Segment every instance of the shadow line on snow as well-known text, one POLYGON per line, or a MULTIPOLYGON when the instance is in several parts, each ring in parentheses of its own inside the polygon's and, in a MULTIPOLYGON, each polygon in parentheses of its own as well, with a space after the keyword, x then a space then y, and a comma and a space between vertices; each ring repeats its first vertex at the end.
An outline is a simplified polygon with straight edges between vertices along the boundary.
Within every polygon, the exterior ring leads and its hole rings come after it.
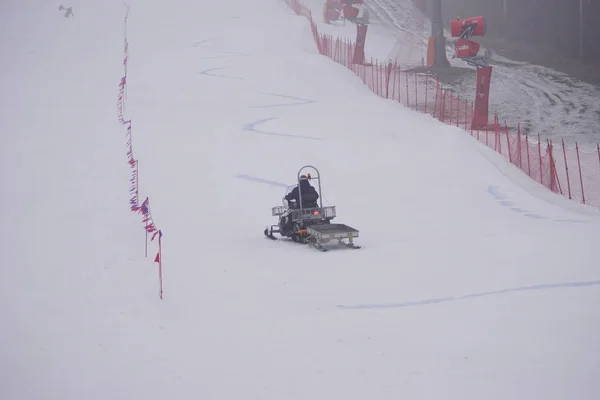
POLYGON ((550 284, 543 284, 521 287, 504 289, 495 291, 483 292, 454 297, 446 297, 396 303, 369 304, 359 305, 337 305, 337 308, 345 310, 369 309, 403 308, 427 305, 470 299, 480 297, 498 295, 519 292, 565 288, 600 286, 600 280, 596 281, 570 282, 550 284))

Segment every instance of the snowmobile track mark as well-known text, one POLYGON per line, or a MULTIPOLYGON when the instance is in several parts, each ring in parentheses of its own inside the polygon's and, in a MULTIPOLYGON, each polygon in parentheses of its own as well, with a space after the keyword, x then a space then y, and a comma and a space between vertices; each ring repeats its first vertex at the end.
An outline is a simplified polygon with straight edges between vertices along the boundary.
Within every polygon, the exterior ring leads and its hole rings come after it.
POLYGON ((459 296, 453 296, 413 301, 409 301, 398 303, 366 304, 360 305, 337 305, 336 308, 346 310, 373 309, 400 308, 404 308, 427 305, 437 304, 447 302, 463 300, 495 295, 501 295, 511 293, 529 291, 543 290, 567 288, 578 288, 596 286, 600 286, 600 281, 582 281, 580 282, 570 282, 547 284, 541 284, 528 286, 503 289, 485 292, 475 293, 459 296))
POLYGON ((288 137, 304 139, 317 140, 322 140, 321 138, 308 136, 296 135, 279 133, 269 132, 258 130, 255 127, 260 124, 277 119, 276 117, 269 117, 271 118, 266 118, 254 121, 250 123, 242 125, 243 130, 261 134, 268 135, 288 137))
POLYGON ((297 101, 297 103, 285 103, 271 104, 255 106, 250 106, 247 108, 262 108, 279 107, 294 106, 307 104, 316 103, 315 100, 306 99, 298 97, 272 93, 262 93, 260 94, 283 98, 290 99, 297 101))
POLYGON ((232 76, 222 75, 215 74, 211 73, 213 71, 225 69, 225 67, 219 67, 215 68, 212 68, 201 71, 198 74, 210 76, 223 78, 230 79, 244 80, 246 78, 232 76))

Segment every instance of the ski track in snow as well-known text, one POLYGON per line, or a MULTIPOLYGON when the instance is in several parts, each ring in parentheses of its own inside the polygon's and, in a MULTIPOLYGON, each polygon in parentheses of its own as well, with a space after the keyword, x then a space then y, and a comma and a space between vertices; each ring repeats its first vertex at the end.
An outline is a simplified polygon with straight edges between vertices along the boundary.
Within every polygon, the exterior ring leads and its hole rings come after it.
POLYGON ((204 59, 213 59, 226 58, 239 57, 252 56, 252 54, 227 51, 226 51, 221 52, 223 53, 222 55, 206 56, 199 57, 199 58, 204 59))
POLYGON ((488 192, 498 203, 504 207, 506 207, 512 211, 519 213, 529 218, 540 220, 551 220, 554 222, 581 223, 586 223, 592 221, 586 220, 564 219, 552 219, 534 212, 529 211, 520 207, 515 201, 511 200, 508 196, 503 193, 499 187, 495 186, 488 186, 488 192))
POLYGON ((297 103, 281 103, 262 105, 254 106, 250 106, 247 108, 261 108, 280 107, 295 106, 307 104, 316 103, 316 101, 292 96, 285 95, 273 93, 260 93, 266 95, 289 99, 297 101, 297 103))
POLYGON ((288 188, 290 185, 280 182, 270 180, 262 178, 244 174, 238 174, 235 178, 246 180, 253 182, 261 183, 266 184, 272 186, 279 187, 288 188))
POLYGON ((600 279, 594 281, 572 282, 549 284, 542 284, 530 286, 503 289, 501 290, 476 293, 453 297, 446 297, 396 303, 366 304, 360 305, 338 305, 337 308, 343 310, 376 309, 403 308, 428 305, 464 300, 487 296, 502 295, 519 292, 568 288, 583 288, 593 286, 600 286, 600 279))
POLYGON ((215 39, 217 37, 212 37, 210 38, 201 40, 193 43, 190 47, 201 48, 206 48, 205 44, 215 39))
POLYGON ((210 72, 214 71, 221 70, 231 67, 214 67, 216 68, 211 68, 200 71, 198 74, 205 75, 213 77, 216 77, 230 79, 244 80, 246 78, 233 76, 214 74, 210 72))
POLYGON ((270 118, 265 118, 254 121, 249 123, 242 126, 242 130, 266 135, 281 136, 285 137, 298 138, 312 140, 322 140, 321 138, 309 136, 297 135, 290 134, 269 132, 256 129, 256 126, 279 118, 273 117, 268 117, 270 118))

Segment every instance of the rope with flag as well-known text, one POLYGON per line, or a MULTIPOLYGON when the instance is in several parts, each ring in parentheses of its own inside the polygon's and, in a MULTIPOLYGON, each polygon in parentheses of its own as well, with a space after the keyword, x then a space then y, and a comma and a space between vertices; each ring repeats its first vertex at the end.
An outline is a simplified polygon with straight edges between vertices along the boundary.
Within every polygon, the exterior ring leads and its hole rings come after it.
POLYGON ((127 161, 131 171, 130 181, 130 193, 129 206, 131 211, 141 214, 146 236, 145 256, 147 257, 148 241, 148 237, 150 234, 152 243, 158 235, 158 251, 154 260, 159 266, 159 298, 163 299, 162 266, 162 231, 157 228, 150 209, 150 202, 148 196, 140 205, 139 200, 139 161, 134 158, 133 145, 132 124, 131 119, 125 121, 125 107, 127 88, 127 65, 129 57, 129 46, 127 36, 127 28, 130 6, 124 3, 127 10, 124 21, 124 56, 123 60, 124 74, 120 81, 118 94, 117 107, 117 117, 120 124, 125 127, 126 131, 125 140, 127 161))
POLYGON ((162 263, 161 244, 162 232, 158 229, 156 227, 150 208, 150 202, 148 196, 144 201, 139 207, 135 207, 134 211, 136 211, 141 214, 143 218, 141 222, 145 224, 146 235, 151 234, 151 243, 158 235, 158 251, 154 260, 155 263, 156 261, 159 265, 159 297, 162 299, 163 292, 162 287, 162 263))

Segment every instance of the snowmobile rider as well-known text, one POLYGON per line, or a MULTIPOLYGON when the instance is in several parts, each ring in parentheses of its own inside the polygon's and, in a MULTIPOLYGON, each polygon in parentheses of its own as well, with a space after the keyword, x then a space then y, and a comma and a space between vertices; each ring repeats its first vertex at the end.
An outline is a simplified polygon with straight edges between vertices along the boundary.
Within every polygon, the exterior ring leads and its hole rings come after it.
POLYGON ((298 205, 300 202, 300 196, 299 187, 301 192, 302 198, 302 203, 301 208, 314 208, 318 207, 317 198, 318 200, 319 196, 315 188, 309 184, 309 178, 305 175, 301 175, 299 185, 295 187, 292 191, 285 196, 285 200, 289 201, 294 199, 298 205))

